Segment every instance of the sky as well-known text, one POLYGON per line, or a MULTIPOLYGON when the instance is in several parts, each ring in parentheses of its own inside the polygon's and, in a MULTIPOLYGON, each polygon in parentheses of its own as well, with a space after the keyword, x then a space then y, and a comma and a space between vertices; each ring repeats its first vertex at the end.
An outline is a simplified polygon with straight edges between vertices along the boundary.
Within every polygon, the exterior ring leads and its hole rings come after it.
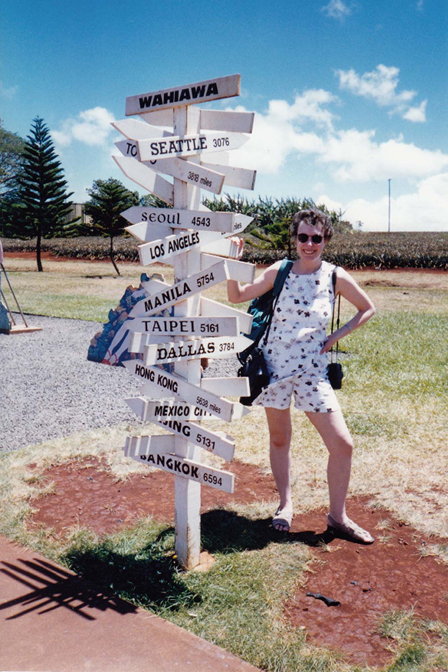
POLYGON ((448 3, 444 0, 261 0, 253 1, 143 0, 77 0, 76 4, 50 0, 2 0, 0 7, 0 115, 5 129, 27 137, 34 117, 41 116, 50 129, 74 202, 86 202, 93 180, 114 177, 131 189, 145 192, 122 174, 110 155, 118 153, 113 143, 122 138, 109 123, 125 118, 125 97, 241 73, 241 96, 202 105, 210 109, 252 111, 256 113, 253 134, 247 143, 232 153, 232 165, 258 170, 254 192, 223 187, 225 193, 242 193, 249 198, 308 198, 344 213, 343 218, 365 231, 388 231, 390 186, 390 231, 448 231, 448 3))

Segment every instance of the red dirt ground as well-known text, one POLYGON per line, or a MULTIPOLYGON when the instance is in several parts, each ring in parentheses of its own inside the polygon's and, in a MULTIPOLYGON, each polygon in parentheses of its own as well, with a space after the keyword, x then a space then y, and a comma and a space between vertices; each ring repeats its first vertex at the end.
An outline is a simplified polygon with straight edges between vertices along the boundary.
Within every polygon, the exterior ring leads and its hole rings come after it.
MULTIPOLYGON (((446 598, 448 582, 448 568, 431 557, 421 557, 421 548, 439 540, 428 538, 394 518, 389 512, 369 509, 367 499, 353 497, 348 504, 349 514, 360 524, 373 532, 377 539, 372 546, 364 546, 337 538, 327 532, 324 511, 311 512, 295 518, 289 535, 279 535, 279 539, 302 542, 313 547, 317 562, 313 564, 306 585, 298 588, 294 597, 285 604, 284 615, 294 627, 306 627, 310 643, 340 651, 348 663, 381 666, 391 661, 392 655, 388 647, 394 643, 376 633, 377 623, 386 612, 398 609, 413 610, 418 617, 448 622, 448 602, 446 598), (320 593, 342 603, 337 607, 328 607, 320 600, 307 596, 307 592, 320 593), (381 529, 381 521, 390 521, 385 529, 381 529)), ((55 483, 55 494, 43 497, 32 503, 35 509, 30 524, 50 526, 61 536, 73 525, 82 525, 101 535, 135 523, 139 518, 150 515, 159 521, 172 522, 174 518, 174 480, 171 475, 160 471, 146 475, 134 474, 125 482, 116 483, 107 472, 99 471, 100 462, 92 456, 81 463, 75 462, 47 469, 44 479, 55 483)), ((276 499, 273 477, 264 475, 258 468, 235 461, 227 468, 236 475, 234 495, 230 495, 211 488, 202 487, 202 513, 233 501, 243 503, 276 499)))

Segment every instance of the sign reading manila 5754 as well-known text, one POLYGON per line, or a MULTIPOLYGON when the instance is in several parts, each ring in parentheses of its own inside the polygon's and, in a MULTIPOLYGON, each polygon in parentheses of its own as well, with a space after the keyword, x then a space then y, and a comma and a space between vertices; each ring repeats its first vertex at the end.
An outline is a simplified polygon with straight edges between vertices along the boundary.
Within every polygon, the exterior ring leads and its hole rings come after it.
POLYGON ((125 362, 125 366, 142 384, 140 396, 127 399, 127 403, 145 424, 141 435, 127 438, 125 455, 143 464, 170 472, 175 478, 175 523, 177 556, 184 567, 191 568, 199 563, 200 543, 200 491, 202 484, 233 493, 234 475, 219 466, 202 461, 206 451, 227 462, 233 461, 235 446, 233 439, 226 434, 202 426, 203 420, 220 419, 230 423, 249 411, 239 403, 226 399, 226 395, 235 397, 248 395, 248 380, 243 378, 207 378, 202 375, 201 358, 227 358, 246 348, 249 340, 240 334, 250 332, 251 320, 247 314, 204 297, 202 291, 230 279, 251 282, 254 276, 255 266, 236 261, 232 236, 250 224, 251 217, 225 212, 212 212, 202 204, 201 188, 219 194, 224 185, 253 189, 256 171, 229 166, 230 153, 249 140, 254 118, 253 113, 203 110, 197 104, 240 95, 240 75, 233 75, 131 96, 126 101, 126 119, 112 123, 125 139, 115 143, 121 155, 113 157, 125 175, 167 204, 167 208, 132 207, 121 214, 129 221, 128 231, 139 240, 139 259, 144 267, 160 261, 174 267, 174 282, 170 285, 155 278, 143 283, 144 294, 131 311, 126 323, 130 334, 129 351, 141 357, 125 362), (151 432, 151 426, 168 431, 167 435, 151 432), (221 164, 214 154, 229 153, 221 164))

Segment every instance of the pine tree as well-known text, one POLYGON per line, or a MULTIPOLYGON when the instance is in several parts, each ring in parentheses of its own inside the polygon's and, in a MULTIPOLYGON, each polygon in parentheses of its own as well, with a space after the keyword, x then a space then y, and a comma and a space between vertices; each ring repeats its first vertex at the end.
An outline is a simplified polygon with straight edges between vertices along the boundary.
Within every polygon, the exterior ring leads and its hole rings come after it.
POLYGON ((92 188, 86 191, 90 196, 90 200, 85 205, 85 213, 91 218, 90 229, 95 231, 97 235, 101 235, 105 237, 110 237, 110 258, 117 275, 121 275, 115 262, 114 257, 113 241, 115 237, 122 235, 127 224, 126 220, 119 214, 139 202, 138 192, 132 192, 125 188, 123 184, 118 180, 110 177, 108 180, 95 180, 92 188))
POLYGON ((33 120, 30 134, 25 144, 22 170, 18 180, 20 187, 23 217, 21 224, 20 235, 24 237, 36 237, 36 256, 38 271, 43 271, 41 260, 41 241, 43 237, 50 237, 62 229, 66 222, 66 217, 72 208, 69 199, 73 192, 67 193, 66 189, 67 183, 64 178, 61 164, 55 151, 49 130, 42 119, 38 117, 33 120))

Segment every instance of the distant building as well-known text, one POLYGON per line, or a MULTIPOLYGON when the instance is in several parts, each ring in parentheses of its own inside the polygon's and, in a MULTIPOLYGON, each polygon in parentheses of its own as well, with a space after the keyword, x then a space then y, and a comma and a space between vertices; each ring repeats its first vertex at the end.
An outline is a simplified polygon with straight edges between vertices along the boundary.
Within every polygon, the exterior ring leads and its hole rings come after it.
POLYGON ((88 225, 91 223, 91 218, 85 214, 84 208, 84 204, 76 203, 72 203, 70 212, 66 215, 65 219, 65 223, 68 223, 76 219, 78 219, 80 223, 88 225))

